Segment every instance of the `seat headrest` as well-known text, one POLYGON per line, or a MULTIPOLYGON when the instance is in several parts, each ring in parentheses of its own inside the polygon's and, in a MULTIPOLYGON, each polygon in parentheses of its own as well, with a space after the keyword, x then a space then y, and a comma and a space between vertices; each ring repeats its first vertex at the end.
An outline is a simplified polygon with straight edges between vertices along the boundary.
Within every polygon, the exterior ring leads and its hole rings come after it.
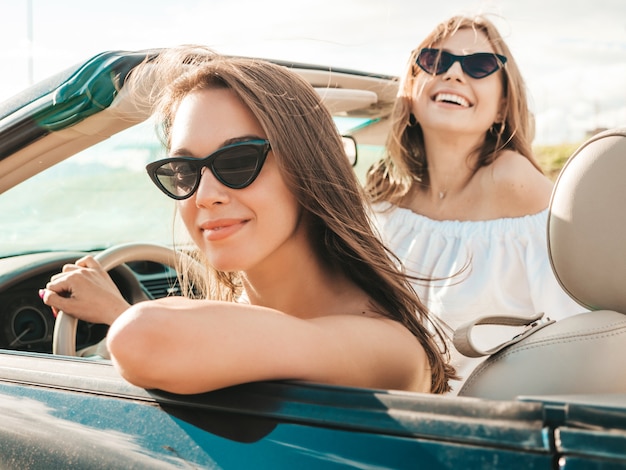
POLYGON ((551 198, 547 229, 549 255, 553 270, 559 282, 572 298, 591 310, 603 309, 626 313, 626 291, 625 287, 626 271, 626 128, 604 131, 585 142, 568 160, 557 179, 551 198))

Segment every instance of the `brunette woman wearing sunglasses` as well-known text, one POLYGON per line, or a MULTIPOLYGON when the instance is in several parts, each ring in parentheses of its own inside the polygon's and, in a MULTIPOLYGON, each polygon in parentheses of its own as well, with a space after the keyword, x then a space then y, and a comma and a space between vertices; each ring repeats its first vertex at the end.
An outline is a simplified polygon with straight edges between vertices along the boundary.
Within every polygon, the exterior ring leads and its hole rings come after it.
POLYGON ((153 89, 163 92, 156 106, 169 158, 147 165, 149 176, 165 195, 175 199, 179 214, 207 270, 206 293, 201 299, 174 297, 128 305, 99 264, 91 257, 83 258, 53 277, 41 294, 46 304, 87 321, 112 324, 106 341, 113 361, 123 376, 138 386, 182 393, 198 393, 250 381, 293 379, 345 385, 439 393, 447 392, 453 372, 430 329, 435 323, 372 229, 362 189, 347 159, 333 120, 313 88, 291 70, 264 61, 222 57, 202 48, 184 48, 165 55, 136 72, 129 86, 148 75, 159 78, 153 89))
MULTIPOLYGON (((389 248, 402 260, 408 273, 416 277, 415 287, 423 302, 452 329, 481 316, 508 315, 530 316, 541 311, 554 320, 583 311, 560 287, 553 275, 547 254, 546 237, 547 209, 553 184, 543 173, 532 152, 533 125, 527 102, 525 84, 509 49, 493 24, 485 18, 454 17, 435 28, 411 54, 396 102, 385 157, 370 169, 366 189, 373 203, 382 235, 389 248), (428 283, 420 282, 419 277, 440 280, 428 283)), ((472 338, 479 344, 493 346, 509 339, 519 332, 509 328, 491 328, 485 332, 477 331, 472 338)), ((453 350, 453 363, 463 380, 482 359, 467 359, 453 350)), ((457 392, 463 382, 455 382, 452 386, 457 392)))

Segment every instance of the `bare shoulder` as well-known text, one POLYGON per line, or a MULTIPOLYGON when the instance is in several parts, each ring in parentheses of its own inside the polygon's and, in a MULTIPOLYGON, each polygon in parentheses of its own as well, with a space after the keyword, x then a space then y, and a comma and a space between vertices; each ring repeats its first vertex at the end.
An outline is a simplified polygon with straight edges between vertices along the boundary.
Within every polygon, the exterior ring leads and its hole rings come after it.
POLYGON ((326 331, 331 342, 335 362, 339 356, 345 359, 343 372, 344 376, 354 374, 355 383, 365 383, 369 381, 386 384, 386 388, 400 389, 426 392, 430 391, 430 369, 425 351, 419 342, 409 330, 398 322, 386 318, 364 314, 360 316, 354 315, 340 315, 321 317, 310 320, 326 331), (376 374, 371 373, 378 370, 376 374))
POLYGON ((485 182, 489 187, 489 193, 493 195, 493 200, 497 207, 499 213, 504 217, 519 217, 537 213, 547 208, 552 190, 552 182, 538 170, 534 166, 527 158, 516 152, 508 150, 501 153, 498 157, 486 170, 484 174, 486 180, 485 182))

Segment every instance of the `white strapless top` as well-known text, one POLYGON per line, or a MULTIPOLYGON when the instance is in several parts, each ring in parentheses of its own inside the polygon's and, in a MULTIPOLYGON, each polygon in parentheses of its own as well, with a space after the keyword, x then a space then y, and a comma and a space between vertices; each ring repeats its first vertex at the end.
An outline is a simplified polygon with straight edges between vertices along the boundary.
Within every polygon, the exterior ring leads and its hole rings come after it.
MULTIPOLYGON (((428 278, 443 278, 432 282, 414 282, 415 289, 426 306, 452 329, 478 316, 503 314, 528 315, 540 312, 555 320, 586 311, 563 291, 553 274, 548 257, 546 239, 547 209, 537 214, 516 218, 507 218, 483 221, 437 221, 387 203, 374 204, 374 219, 385 243, 401 260, 408 274, 428 278)), ((471 337, 475 342, 486 348, 499 344, 518 334, 521 330, 510 327, 479 326, 471 337)), ((472 359, 461 355, 452 348, 453 363, 463 380, 483 359, 472 359)), ((451 383, 456 392, 463 383, 451 383)))

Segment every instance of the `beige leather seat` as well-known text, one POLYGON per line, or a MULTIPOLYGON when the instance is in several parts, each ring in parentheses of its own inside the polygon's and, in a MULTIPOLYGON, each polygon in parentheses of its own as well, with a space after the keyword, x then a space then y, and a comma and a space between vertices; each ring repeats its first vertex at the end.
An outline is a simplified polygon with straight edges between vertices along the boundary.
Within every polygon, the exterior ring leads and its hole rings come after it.
POLYGON ((557 180, 552 195, 548 220, 548 246, 553 270, 564 289, 578 302, 592 310, 548 325, 490 356, 467 379, 458 395, 496 399, 512 399, 521 395, 548 395, 626 393, 626 128, 605 131, 595 136, 582 145, 567 162, 557 180))

